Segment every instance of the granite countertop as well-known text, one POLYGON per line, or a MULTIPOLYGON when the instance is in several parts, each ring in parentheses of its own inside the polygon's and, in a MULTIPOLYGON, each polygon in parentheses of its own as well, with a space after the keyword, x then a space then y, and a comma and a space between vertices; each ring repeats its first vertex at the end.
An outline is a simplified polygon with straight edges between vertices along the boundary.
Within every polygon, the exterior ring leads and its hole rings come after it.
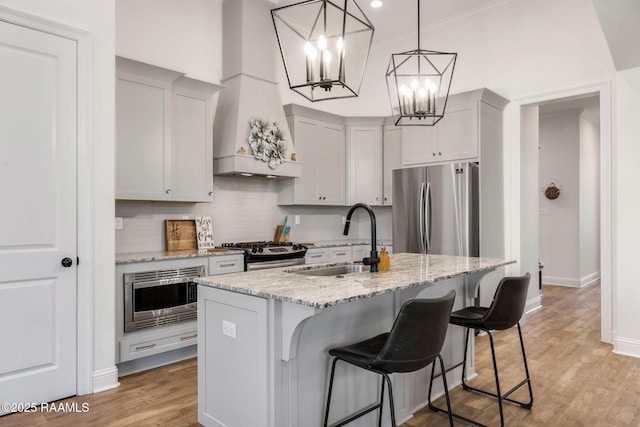
POLYGON ((412 287, 427 285, 442 280, 493 269, 516 262, 494 259, 401 253, 391 255, 391 271, 374 273, 366 272, 346 274, 341 279, 334 276, 324 277, 287 273, 288 270, 308 269, 337 264, 318 264, 307 266, 288 267, 197 278, 194 280, 202 285, 265 298, 271 298, 318 308, 322 308, 412 287))
POLYGON ((236 250, 221 248, 216 248, 203 253, 196 250, 168 251, 161 251, 126 253, 117 253, 115 256, 115 264, 121 264, 133 262, 137 262, 154 261, 175 259, 201 257, 218 256, 224 255, 241 254, 245 253, 241 250, 236 250))
MULTIPOLYGON (((370 239, 351 239, 349 240, 334 240, 320 241, 310 242, 309 249, 316 248, 341 247, 345 246, 368 245, 372 244, 370 239)), ((393 241, 386 239, 378 239, 377 238, 378 242, 382 242, 383 246, 391 246, 393 241)), ((306 244, 303 241, 302 244, 306 244)))

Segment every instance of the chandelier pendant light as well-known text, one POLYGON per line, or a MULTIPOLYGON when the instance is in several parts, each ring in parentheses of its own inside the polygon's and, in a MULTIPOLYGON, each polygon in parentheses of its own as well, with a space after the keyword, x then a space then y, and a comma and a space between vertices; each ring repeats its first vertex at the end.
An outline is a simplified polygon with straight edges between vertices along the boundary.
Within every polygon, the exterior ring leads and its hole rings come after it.
POLYGON ((420 48, 420 0, 417 0, 418 34, 418 46, 416 50, 392 54, 386 74, 387 85, 395 125, 400 126, 416 125, 433 126, 444 116, 457 54, 425 50, 420 48))
POLYGON ((354 0, 308 0, 270 10, 272 17, 289 87, 312 102, 331 99, 354 97, 358 96, 373 37, 374 27, 354 0))

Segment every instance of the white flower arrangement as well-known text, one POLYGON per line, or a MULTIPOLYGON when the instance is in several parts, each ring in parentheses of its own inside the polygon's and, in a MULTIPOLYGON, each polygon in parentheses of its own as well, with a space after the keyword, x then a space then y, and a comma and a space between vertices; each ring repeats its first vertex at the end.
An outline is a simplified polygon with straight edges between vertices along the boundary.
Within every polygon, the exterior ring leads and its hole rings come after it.
POLYGON ((250 131, 248 140, 251 151, 255 158, 267 162, 270 169, 275 169, 279 164, 285 161, 286 155, 286 148, 284 136, 284 132, 280 128, 277 122, 272 122, 265 118, 253 118, 249 120, 250 127, 250 131))

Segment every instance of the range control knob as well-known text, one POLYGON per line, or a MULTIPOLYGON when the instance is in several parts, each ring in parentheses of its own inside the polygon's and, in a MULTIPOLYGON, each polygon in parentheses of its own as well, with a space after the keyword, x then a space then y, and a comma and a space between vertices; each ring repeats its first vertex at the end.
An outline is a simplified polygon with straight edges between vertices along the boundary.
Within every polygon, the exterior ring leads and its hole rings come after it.
POLYGON ((258 252, 261 253, 262 253, 264 249, 261 245, 259 248, 258 246, 258 252))
POLYGON ((256 253, 258 250, 259 249, 255 246, 253 246, 251 250, 252 253, 256 253))

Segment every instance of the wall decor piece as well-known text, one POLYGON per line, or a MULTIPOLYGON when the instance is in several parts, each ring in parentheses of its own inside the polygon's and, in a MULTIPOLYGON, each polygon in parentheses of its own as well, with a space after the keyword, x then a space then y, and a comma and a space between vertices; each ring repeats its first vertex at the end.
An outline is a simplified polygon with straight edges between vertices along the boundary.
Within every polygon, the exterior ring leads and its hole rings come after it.
POLYGON ((560 188, 556 187, 554 183, 552 181, 547 187, 544 191, 546 198, 550 199, 551 200, 556 199, 559 197, 560 193, 560 188))
POLYGON ((212 249, 215 247, 213 235, 212 222, 212 217, 196 217, 195 220, 196 229, 197 245, 198 250, 205 250, 212 249))
POLYGON ((166 251, 193 250, 197 248, 196 243, 196 234, 194 220, 171 220, 165 220, 165 225, 166 251))
POLYGON ((254 118, 249 120, 250 130, 248 140, 252 155, 257 159, 266 162, 271 169, 277 168, 279 164, 286 160, 286 146, 284 137, 284 133, 280 128, 278 123, 265 118, 254 118))

